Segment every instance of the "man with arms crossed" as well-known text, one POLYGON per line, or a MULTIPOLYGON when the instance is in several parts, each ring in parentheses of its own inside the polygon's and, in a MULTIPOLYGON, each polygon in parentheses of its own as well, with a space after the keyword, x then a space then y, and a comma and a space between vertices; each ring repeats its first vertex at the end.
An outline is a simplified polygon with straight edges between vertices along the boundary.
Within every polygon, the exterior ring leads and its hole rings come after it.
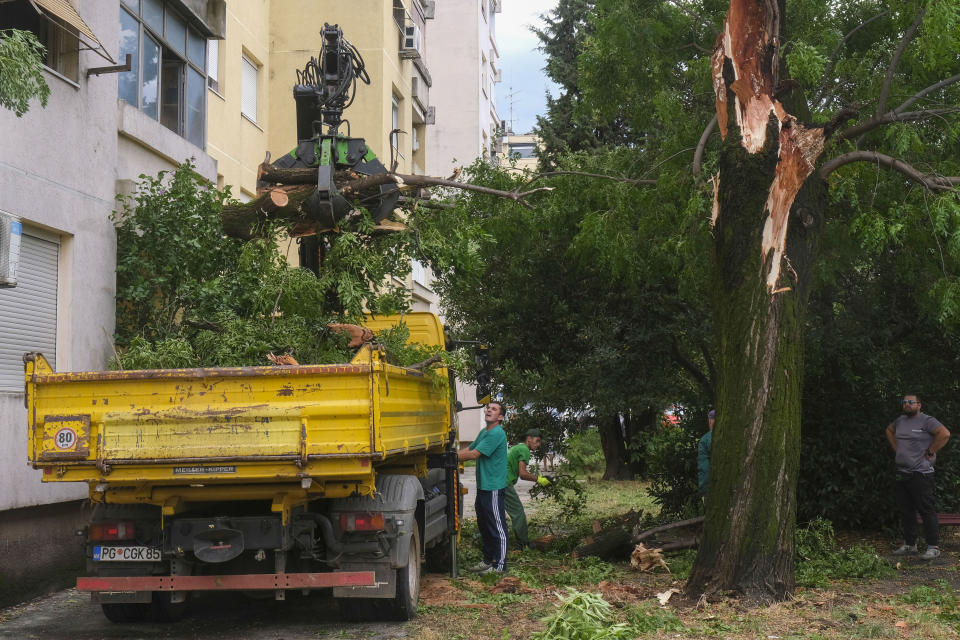
POLYGON ((484 416, 486 427, 468 447, 457 452, 459 461, 477 460, 477 493, 475 508, 482 541, 483 561, 470 569, 474 572, 483 573, 491 571, 503 572, 506 568, 507 543, 508 537, 504 504, 504 490, 507 484, 507 439, 501 424, 505 416, 502 403, 495 401, 486 406, 484 416))
POLYGON ((928 549, 919 557, 927 561, 940 556, 938 544, 938 522, 933 493, 934 463, 937 453, 948 441, 950 433, 938 420, 921 412, 921 404, 916 394, 906 394, 902 402, 903 414, 886 427, 887 438, 894 451, 897 469, 896 496, 905 540, 903 545, 894 551, 893 555, 915 554, 917 550, 917 512, 921 515, 928 549))

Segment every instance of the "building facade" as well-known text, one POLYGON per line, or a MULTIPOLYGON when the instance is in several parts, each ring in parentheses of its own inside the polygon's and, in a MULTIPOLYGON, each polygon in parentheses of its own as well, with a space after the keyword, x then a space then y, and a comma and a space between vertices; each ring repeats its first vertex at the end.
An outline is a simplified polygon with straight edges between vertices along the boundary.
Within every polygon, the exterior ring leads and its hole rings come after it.
POLYGON ((508 132, 503 137, 500 153, 500 166, 518 172, 536 173, 537 169, 539 153, 541 148, 539 138, 532 134, 525 134, 519 135, 508 132))
POLYGON ((0 217, 7 222, 0 229, 21 230, 16 273, 0 290, 0 439, 0 469, 5 476, 0 502, 0 603, 23 597, 59 571, 78 565, 81 545, 74 533, 84 518, 85 486, 41 482, 40 472, 28 468, 22 355, 30 351, 42 351, 58 371, 104 369, 112 353, 111 338, 114 332, 116 243, 111 217, 118 193, 130 193, 139 174, 169 169, 192 157, 199 173, 216 180, 216 162, 204 152, 206 130, 203 86, 205 59, 196 57, 208 38, 222 37, 223 2, 191 0, 10 0, 0 9, 0 29, 15 28, 34 32, 47 49, 44 77, 51 90, 46 109, 35 103, 22 118, 0 109, 0 217), (117 70, 129 53, 130 70, 117 70))
POLYGON ((499 152, 498 130, 500 122, 496 107, 495 86, 501 80, 500 57, 496 39, 495 20, 501 9, 501 0, 441 0, 436 7, 436 12, 427 59, 436 84, 431 96, 436 108, 436 134, 429 138, 427 172, 432 175, 449 176, 456 167, 468 166, 478 158, 494 158, 499 152))
MULTIPOLYGON (((437 2, 427 59, 435 81, 431 96, 436 109, 436 122, 433 133, 428 139, 427 174, 444 177, 449 176, 458 168, 468 166, 479 158, 489 160, 497 158, 499 151, 499 119, 496 107, 495 87, 501 78, 499 49, 497 44, 495 23, 497 14, 501 12, 501 0, 443 0, 437 2)), ((482 409, 472 409, 459 413, 461 441, 472 441, 484 426, 482 409)), ((457 382, 457 394, 465 406, 475 406, 475 386, 457 382)), ((424 275, 424 286, 429 290, 431 277, 428 271, 424 275)))

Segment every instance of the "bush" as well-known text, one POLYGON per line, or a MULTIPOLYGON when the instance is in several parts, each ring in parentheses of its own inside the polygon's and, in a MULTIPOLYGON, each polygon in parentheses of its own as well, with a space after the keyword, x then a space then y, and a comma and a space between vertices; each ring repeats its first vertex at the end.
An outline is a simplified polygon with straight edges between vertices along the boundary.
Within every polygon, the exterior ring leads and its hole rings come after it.
POLYGON ((595 475, 603 472, 606 465, 599 433, 596 429, 589 429, 583 432, 570 436, 567 442, 564 466, 571 473, 579 475, 595 475))
POLYGON ((661 514, 680 517, 697 511, 699 503, 697 480, 697 437, 683 428, 670 426, 655 430, 646 442, 644 454, 651 483, 648 492, 661 509, 661 514))
POLYGON ((867 546, 858 544, 846 549, 840 548, 836 542, 833 527, 830 521, 820 518, 812 520, 805 528, 798 528, 795 535, 795 550, 797 562, 795 577, 797 586, 824 588, 829 586, 830 580, 857 578, 880 578, 887 577, 893 573, 888 564, 876 554, 875 550, 867 546))

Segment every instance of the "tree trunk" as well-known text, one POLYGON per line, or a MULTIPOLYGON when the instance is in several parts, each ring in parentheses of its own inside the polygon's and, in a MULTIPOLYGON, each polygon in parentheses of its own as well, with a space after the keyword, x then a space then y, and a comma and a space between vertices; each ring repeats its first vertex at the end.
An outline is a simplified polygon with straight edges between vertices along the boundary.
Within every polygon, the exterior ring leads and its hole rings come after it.
POLYGON ((717 401, 705 526, 687 588, 691 596, 728 590, 756 600, 784 599, 794 589, 794 541, 797 473, 800 450, 800 396, 802 385, 802 326, 817 238, 827 204, 825 183, 811 173, 823 147, 823 130, 803 127, 774 96, 777 46, 783 1, 769 0, 731 0, 724 38, 718 41, 714 62, 718 117, 723 140, 715 184, 712 292, 719 351, 717 401))
POLYGON ((619 414, 597 420, 606 465, 603 480, 629 480, 634 477, 629 465, 619 414))

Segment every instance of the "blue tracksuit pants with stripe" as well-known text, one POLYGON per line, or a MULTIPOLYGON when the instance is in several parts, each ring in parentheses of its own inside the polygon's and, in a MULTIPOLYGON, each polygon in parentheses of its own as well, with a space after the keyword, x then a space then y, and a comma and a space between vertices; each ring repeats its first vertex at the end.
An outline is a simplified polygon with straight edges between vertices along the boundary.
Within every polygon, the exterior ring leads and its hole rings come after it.
POLYGON ((504 490, 495 490, 497 491, 478 490, 475 506, 479 530, 482 538, 482 550, 484 562, 489 564, 499 571, 505 571, 506 565, 508 534, 504 504, 504 490))

